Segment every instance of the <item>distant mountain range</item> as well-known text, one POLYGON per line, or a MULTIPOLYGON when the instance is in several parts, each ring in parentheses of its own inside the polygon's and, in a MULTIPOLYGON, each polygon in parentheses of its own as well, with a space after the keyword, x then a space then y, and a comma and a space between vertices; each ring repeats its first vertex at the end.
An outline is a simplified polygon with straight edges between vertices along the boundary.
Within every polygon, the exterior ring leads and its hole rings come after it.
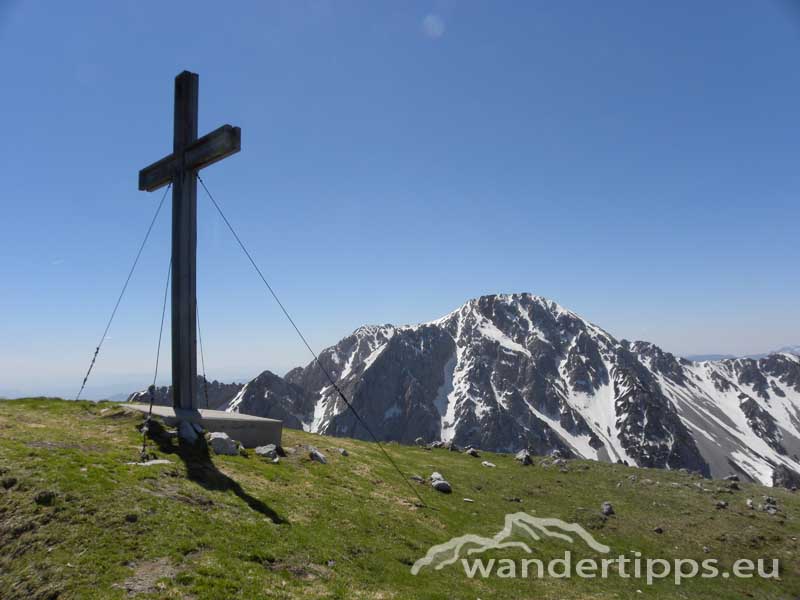
MULTIPOLYGON (((787 350, 756 358, 723 358, 698 362, 675 356, 648 342, 619 340, 556 303, 530 294, 482 296, 435 321, 409 326, 364 326, 319 354, 319 360, 380 439, 411 443, 420 437, 427 441, 442 440, 489 450, 513 452, 525 447, 540 454, 553 453, 651 467, 690 469, 713 477, 732 474, 770 485, 776 466, 800 473, 800 357, 787 350)), ((283 419, 286 426, 318 433, 367 439, 368 435, 339 398, 316 362, 281 376, 266 371, 239 389, 221 386, 213 405, 231 411, 283 419)), ((165 402, 169 392, 164 387, 158 395, 165 402)))
POLYGON ((798 355, 800 355, 800 345, 789 345, 770 352, 758 354, 754 354, 739 356, 728 354, 708 354, 686 355, 683 357, 689 360, 698 362, 707 361, 714 361, 739 358, 750 358, 757 359, 764 358, 772 354, 788 353, 798 355))

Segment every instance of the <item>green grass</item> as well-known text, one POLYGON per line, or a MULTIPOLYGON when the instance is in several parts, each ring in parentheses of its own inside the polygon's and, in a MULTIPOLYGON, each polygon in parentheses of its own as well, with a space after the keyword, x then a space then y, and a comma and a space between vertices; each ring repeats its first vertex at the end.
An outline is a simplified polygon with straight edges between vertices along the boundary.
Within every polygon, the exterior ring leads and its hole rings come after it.
MULTIPOLYGON (((173 441, 151 442, 148 449, 171 464, 146 467, 127 465, 139 458, 141 417, 113 404, 33 399, 0 402, 0 549, 0 599, 87 598, 259 599, 264 598, 483 598, 715 598, 795 598, 800 596, 799 535, 800 495, 741 483, 741 491, 724 491, 724 484, 677 472, 642 470, 585 461, 569 461, 566 473, 552 466, 521 467, 509 456, 484 453, 480 460, 463 454, 386 444, 387 450, 409 475, 439 471, 453 484, 454 494, 444 495, 415 483, 429 508, 423 508, 373 444, 284 430, 284 447, 297 450, 275 466, 254 455, 223 458, 178 450, 173 441), (502 528, 505 514, 520 511, 580 523, 616 555, 637 550, 647 558, 716 558, 727 569, 737 558, 780 558, 781 579, 694 579, 677 586, 669 579, 651 585, 631 579, 469 579, 459 564, 411 576, 409 567, 432 546, 467 533, 491 536, 502 528), (760 502, 765 493, 776 497, 781 511, 775 516, 745 507, 746 497, 760 502), (327 466, 310 461, 303 447, 312 443, 329 457, 327 466), (611 500, 617 514, 605 520, 599 516, 600 503, 611 500), (35 497, 45 490, 56 493, 52 503, 37 504, 35 497), (496 470, 480 466, 484 458, 497 464, 496 470), (729 502, 729 509, 716 509, 717 499, 729 502), (349 457, 339 456, 336 447, 347 448, 349 457)), ((536 545, 536 557, 555 558, 564 554, 565 543, 547 538, 536 545)), ((490 553, 497 558, 526 558, 516 551, 490 553)), ((591 549, 570 548, 577 557, 593 556, 591 549)))

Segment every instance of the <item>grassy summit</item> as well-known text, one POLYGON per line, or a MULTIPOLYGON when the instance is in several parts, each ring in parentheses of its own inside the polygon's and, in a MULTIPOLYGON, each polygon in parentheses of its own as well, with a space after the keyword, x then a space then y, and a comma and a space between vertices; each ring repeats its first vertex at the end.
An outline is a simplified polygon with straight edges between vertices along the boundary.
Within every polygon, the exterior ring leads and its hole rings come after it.
MULTIPOLYGON (((387 449, 408 475, 441 472, 455 490, 448 496, 414 482, 429 507, 424 509, 373 444, 285 430, 284 446, 291 453, 276 466, 250 452, 248 456, 208 456, 199 451, 179 450, 176 441, 149 442, 149 451, 171 463, 147 467, 127 464, 139 458, 141 417, 114 404, 32 399, 0 403, 0 598, 167 598, 182 599, 337 598, 700 598, 794 598, 800 595, 800 494, 745 484, 732 491, 723 483, 676 472, 635 469, 586 461, 567 461, 565 469, 537 457, 534 466, 522 467, 509 456, 483 453, 480 459, 459 453, 387 444, 387 449), (645 558, 716 558, 724 569, 740 558, 780 558, 780 579, 693 579, 676 586, 671 578, 653 583, 613 576, 607 579, 518 579, 467 577, 460 563, 412 576, 409 569, 432 546, 471 532, 490 537, 502 529, 505 515, 521 511, 580 524, 615 555, 637 551, 645 558), (747 497, 761 504, 766 494, 775 497, 780 511, 775 515, 745 506, 747 497), (313 444, 328 457, 328 465, 310 461, 305 445, 313 444), (599 511, 602 501, 611 501, 617 514, 604 519, 599 511), (496 468, 481 467, 482 459, 496 463, 496 468)), ((568 549, 578 558, 598 555, 585 545, 543 537, 530 556, 519 550, 490 551, 483 558, 559 558, 568 549)))

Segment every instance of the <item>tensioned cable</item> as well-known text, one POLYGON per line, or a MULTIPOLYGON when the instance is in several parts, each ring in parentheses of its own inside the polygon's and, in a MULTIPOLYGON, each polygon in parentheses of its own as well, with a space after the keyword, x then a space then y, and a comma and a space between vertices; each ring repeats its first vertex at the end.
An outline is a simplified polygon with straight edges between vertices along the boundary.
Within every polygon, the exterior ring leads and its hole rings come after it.
POLYGON ((172 260, 170 260, 165 287, 157 349, 154 371, 153 382, 149 389, 150 393, 150 400, 147 418, 142 429, 143 437, 143 441, 141 455, 143 461, 146 455, 146 443, 149 426, 152 416, 152 411, 155 399, 156 384, 160 359, 160 352, 162 341, 168 294, 170 283, 172 268, 172 260))
POLYGON ((170 183, 167 187, 160 201, 135 258, 115 305, 102 336, 98 344, 91 360, 90 365, 75 400, 79 400, 94 366, 101 347, 109 331, 111 325, 140 258, 146 244, 172 184, 170 183))
POLYGON ((357 412, 331 376, 327 369, 323 366, 316 353, 312 348, 265 277, 249 252, 198 173, 197 177, 205 191, 228 228, 245 254, 283 313, 313 357, 315 362, 321 369, 332 386, 358 421, 370 435, 381 451, 421 503, 424 508, 427 504, 383 446, 380 441, 357 412))
POLYGON ((203 346, 202 335, 200 325, 199 309, 197 307, 197 300, 195 304, 196 309, 197 325, 198 338, 199 342, 204 389, 204 393, 206 409, 209 408, 208 385, 208 381, 206 375, 203 346))

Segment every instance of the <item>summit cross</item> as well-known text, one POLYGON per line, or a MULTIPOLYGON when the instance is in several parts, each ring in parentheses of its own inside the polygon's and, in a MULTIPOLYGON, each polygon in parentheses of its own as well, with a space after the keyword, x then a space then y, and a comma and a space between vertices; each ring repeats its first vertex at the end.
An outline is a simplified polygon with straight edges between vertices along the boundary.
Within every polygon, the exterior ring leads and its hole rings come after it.
POLYGON ((173 405, 175 409, 198 409, 197 390, 197 324, 196 291, 197 201, 197 174, 199 170, 240 151, 241 131, 237 126, 225 125, 198 139, 198 108, 199 78, 197 74, 185 71, 176 77, 175 82, 173 153, 139 171, 139 190, 151 192, 172 182, 172 266, 171 285, 173 405))

